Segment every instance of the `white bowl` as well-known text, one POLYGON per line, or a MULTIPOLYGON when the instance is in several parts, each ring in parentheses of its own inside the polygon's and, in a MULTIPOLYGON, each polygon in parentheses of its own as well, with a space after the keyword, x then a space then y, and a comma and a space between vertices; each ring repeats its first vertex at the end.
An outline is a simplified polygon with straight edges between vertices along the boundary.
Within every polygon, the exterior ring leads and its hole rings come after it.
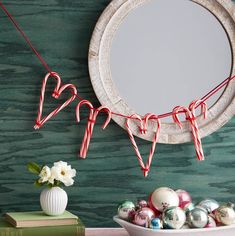
POLYGON ((135 224, 130 223, 121 219, 114 215, 113 220, 116 222, 124 228, 126 229, 130 236, 165 236, 169 235, 176 236, 235 236, 235 224, 234 224, 230 226, 224 226, 213 228, 194 229, 190 229, 170 230, 154 230, 135 225, 135 224))

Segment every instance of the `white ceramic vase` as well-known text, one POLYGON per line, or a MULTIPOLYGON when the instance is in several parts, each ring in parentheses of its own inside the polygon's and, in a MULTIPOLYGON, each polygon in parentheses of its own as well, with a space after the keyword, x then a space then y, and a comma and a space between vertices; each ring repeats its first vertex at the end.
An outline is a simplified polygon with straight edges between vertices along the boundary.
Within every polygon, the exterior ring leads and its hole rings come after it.
POLYGON ((58 187, 54 187, 50 188, 47 188, 42 191, 40 197, 40 201, 41 207, 42 209, 45 214, 53 216, 57 216, 63 214, 66 208, 68 200, 67 194, 62 188, 58 187))

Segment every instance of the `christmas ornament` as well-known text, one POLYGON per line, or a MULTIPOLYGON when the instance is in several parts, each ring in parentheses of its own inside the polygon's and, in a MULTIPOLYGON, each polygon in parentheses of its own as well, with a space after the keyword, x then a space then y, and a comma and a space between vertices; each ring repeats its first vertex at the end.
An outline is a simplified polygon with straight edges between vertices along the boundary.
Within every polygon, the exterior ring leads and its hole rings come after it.
POLYGON ((215 218, 218 223, 224 225, 230 225, 234 223, 235 221, 235 212, 233 208, 234 206, 234 204, 228 203, 229 204, 222 205, 214 211, 215 218))
POLYGON ((161 215, 161 212, 156 209, 153 205, 151 201, 152 196, 152 192, 149 196, 148 201, 148 207, 153 210, 157 218, 158 217, 161 215))
POLYGON ((182 209, 188 204, 192 202, 192 199, 190 195, 187 191, 180 189, 179 189, 175 191, 177 194, 179 198, 179 207, 183 208, 182 209))
POLYGON ((179 207, 169 207, 164 211, 162 215, 163 227, 167 229, 179 229, 185 224, 186 218, 185 212, 179 207))
POLYGON ((212 212, 218 208, 219 206, 219 204, 216 200, 212 199, 206 199, 202 201, 197 205, 202 207, 206 209, 207 209, 211 212, 212 212))
POLYGON ((191 228, 203 228, 207 225, 209 220, 208 218, 208 214, 206 210, 202 208, 196 207, 194 209, 188 212, 187 217, 187 221, 191 228))
POLYGON ((139 209, 144 207, 148 207, 148 205, 147 201, 143 200, 139 200, 137 204, 137 208, 139 208, 139 209))
POLYGON ((126 220, 129 220, 131 218, 131 214, 135 211, 135 206, 133 202, 129 201, 126 201, 122 203, 118 208, 118 214, 119 218, 126 220))
POLYGON ((186 214, 190 211, 194 209, 195 207, 193 203, 189 203, 185 205, 183 209, 184 210, 186 214))
POLYGON ((136 212, 136 213, 134 217, 133 223, 140 226, 149 227, 150 225, 151 220, 155 218, 155 214, 154 211, 147 207, 145 207, 140 209, 136 212))
POLYGON ((181 229, 190 229, 189 225, 187 223, 183 225, 181 229))
POLYGON ((216 227, 216 223, 214 218, 213 217, 209 215, 208 218, 208 224, 204 227, 207 228, 212 228, 216 227))
POLYGON ((151 199, 150 201, 154 208, 161 212, 165 210, 167 208, 173 206, 178 206, 179 204, 179 198, 175 191, 169 188, 165 187, 163 187, 156 189, 152 194, 151 199))
POLYGON ((163 227, 162 224, 161 220, 159 218, 156 218, 152 219, 150 224, 150 228, 156 230, 161 229, 163 227))

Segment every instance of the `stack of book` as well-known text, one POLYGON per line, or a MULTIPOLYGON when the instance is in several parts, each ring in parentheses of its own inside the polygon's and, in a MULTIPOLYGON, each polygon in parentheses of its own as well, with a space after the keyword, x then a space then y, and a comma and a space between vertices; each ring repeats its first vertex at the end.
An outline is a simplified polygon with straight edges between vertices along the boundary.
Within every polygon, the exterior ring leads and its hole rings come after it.
POLYGON ((65 211, 63 215, 57 216, 48 216, 40 211, 35 212, 22 212, 6 213, 4 217, 0 219, 0 236, 66 236, 85 236, 85 228, 83 224, 79 218, 75 215, 67 211, 65 211))

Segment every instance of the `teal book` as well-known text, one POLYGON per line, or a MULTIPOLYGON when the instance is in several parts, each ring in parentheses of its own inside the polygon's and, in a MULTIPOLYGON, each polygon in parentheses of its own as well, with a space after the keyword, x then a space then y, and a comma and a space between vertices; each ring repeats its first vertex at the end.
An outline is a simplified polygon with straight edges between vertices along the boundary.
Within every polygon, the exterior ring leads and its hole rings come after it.
POLYGON ((16 228, 10 224, 11 223, 6 222, 4 218, 0 218, 0 236, 85 236, 85 228, 83 224, 78 217, 77 222, 77 224, 71 225, 51 226, 40 227, 36 227, 16 228))

